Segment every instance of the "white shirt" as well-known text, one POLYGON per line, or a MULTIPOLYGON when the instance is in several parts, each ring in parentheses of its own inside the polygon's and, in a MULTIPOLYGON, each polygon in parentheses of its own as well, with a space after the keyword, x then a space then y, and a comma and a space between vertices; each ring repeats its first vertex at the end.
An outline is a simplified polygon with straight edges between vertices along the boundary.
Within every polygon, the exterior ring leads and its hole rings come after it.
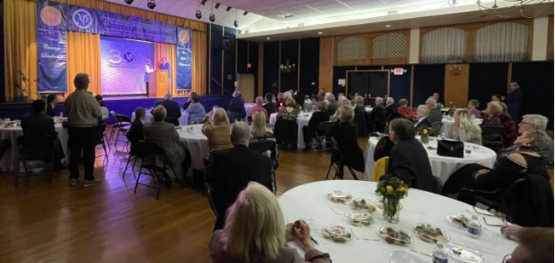
POLYGON ((148 73, 152 73, 154 72, 154 68, 148 65, 145 65, 145 72, 148 73))

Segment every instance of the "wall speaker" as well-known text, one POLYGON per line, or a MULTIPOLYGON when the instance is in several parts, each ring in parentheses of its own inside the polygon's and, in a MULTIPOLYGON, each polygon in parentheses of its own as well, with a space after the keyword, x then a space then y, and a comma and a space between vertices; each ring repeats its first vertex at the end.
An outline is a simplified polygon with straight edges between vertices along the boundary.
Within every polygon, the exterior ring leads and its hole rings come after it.
POLYGON ((230 41, 228 36, 223 36, 222 38, 221 49, 226 50, 228 50, 229 49, 230 41))

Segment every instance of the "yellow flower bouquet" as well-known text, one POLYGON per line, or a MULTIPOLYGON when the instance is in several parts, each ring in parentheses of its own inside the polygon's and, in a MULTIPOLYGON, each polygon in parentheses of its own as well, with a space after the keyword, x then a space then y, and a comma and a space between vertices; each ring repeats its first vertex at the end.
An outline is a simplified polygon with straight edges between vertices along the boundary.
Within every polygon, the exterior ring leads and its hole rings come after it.
POLYGON ((396 177, 392 177, 386 181, 380 181, 375 192, 383 197, 383 214, 385 222, 394 223, 398 223, 399 219, 399 214, 400 206, 399 201, 407 196, 409 188, 403 181, 396 177))

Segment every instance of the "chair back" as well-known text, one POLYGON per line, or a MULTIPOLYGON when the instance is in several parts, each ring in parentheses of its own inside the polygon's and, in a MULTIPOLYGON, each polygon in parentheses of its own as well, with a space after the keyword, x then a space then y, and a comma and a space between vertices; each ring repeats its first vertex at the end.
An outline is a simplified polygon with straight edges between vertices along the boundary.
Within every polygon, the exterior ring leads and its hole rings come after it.
POLYGON ((431 124, 431 131, 430 136, 435 136, 439 135, 440 132, 443 125, 444 124, 440 121, 439 121, 431 124))
POLYGON ((32 136, 27 136, 23 135, 18 137, 17 139, 20 150, 20 160, 25 161, 39 160, 52 161, 53 159, 53 141, 51 135, 46 135, 32 136))
MULTIPOLYGON (((138 146, 143 149, 145 154, 145 157, 148 156, 155 158, 159 158, 164 164, 164 165, 169 167, 173 167, 173 163, 168 157, 165 152, 161 147, 154 143, 147 141, 139 141, 138 146)), ((157 168, 161 168, 163 167, 159 167, 157 168)))
POLYGON ((503 148, 504 142, 504 127, 502 126, 485 126, 483 127, 482 128, 482 144, 487 147, 496 150, 503 148))
POLYGON ((298 125, 296 121, 290 120, 285 120, 278 117, 275 124, 274 130, 274 134, 277 144, 291 144, 296 146, 297 144, 298 129, 298 125))
POLYGON ((386 171, 389 161, 389 156, 385 156, 387 157, 383 157, 376 161, 375 166, 374 164, 372 180, 374 182, 378 182, 380 177, 386 173, 386 171))
POLYGON ((126 123, 124 122, 130 123, 131 121, 131 120, 128 116, 120 114, 116 114, 116 118, 118 122, 122 123, 126 123))
POLYGON ((334 122, 328 121, 324 121, 326 122, 322 122, 317 126, 316 133, 317 137, 321 137, 326 136, 327 131, 332 127, 333 123, 334 122))
POLYGON ((126 136, 131 145, 130 156, 136 156, 142 159, 143 158, 146 156, 146 152, 144 148, 144 144, 138 143, 141 141, 137 141, 130 139, 129 135, 129 131, 127 134, 126 132, 126 136))
POLYGON ((249 148, 259 153, 265 154, 270 153, 268 157, 271 159, 274 165, 273 169, 276 170, 278 166, 277 157, 277 151, 276 149, 277 145, 275 140, 273 139, 264 139, 262 140, 256 140, 249 143, 249 148))
POLYGON ((117 121, 118 120, 117 115, 118 114, 114 111, 110 111, 110 115, 117 121))
POLYGON ((96 129, 95 140, 97 145, 102 143, 103 141, 104 143, 104 135, 106 127, 106 124, 102 124, 97 126, 96 125, 96 129))

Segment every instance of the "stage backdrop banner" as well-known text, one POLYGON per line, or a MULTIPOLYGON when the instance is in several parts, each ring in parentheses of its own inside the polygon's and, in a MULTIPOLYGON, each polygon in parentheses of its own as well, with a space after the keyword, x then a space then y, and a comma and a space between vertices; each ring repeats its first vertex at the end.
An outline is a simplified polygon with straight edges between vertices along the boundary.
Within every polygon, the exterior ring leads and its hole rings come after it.
POLYGON ((119 38, 105 37, 101 35, 101 72, 102 78, 101 82, 103 95, 137 95, 146 93, 145 80, 145 67, 147 60, 152 61, 154 56, 154 44, 151 42, 119 38))
POLYGON ((177 27, 177 61, 176 76, 177 90, 191 90, 192 82, 192 77, 191 72, 192 64, 191 39, 192 33, 191 28, 177 27))
POLYGON ((57 92, 67 92, 67 66, 66 43, 66 31, 73 31, 97 34, 108 36, 134 39, 173 44, 179 44, 177 38, 181 36, 184 50, 183 57, 183 63, 179 63, 177 74, 185 76, 177 80, 179 89, 190 89, 191 85, 191 29, 182 27, 178 32, 178 26, 152 20, 77 6, 48 1, 37 1, 37 37, 39 73, 38 74, 40 83, 38 89, 40 93, 57 92))

